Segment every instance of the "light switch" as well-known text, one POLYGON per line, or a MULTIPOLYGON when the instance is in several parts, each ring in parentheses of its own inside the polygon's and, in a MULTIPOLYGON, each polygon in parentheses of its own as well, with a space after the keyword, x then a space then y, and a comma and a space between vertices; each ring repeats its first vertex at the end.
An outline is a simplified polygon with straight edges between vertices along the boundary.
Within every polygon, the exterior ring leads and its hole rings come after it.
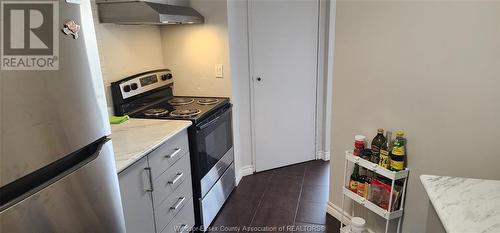
POLYGON ((215 69, 215 74, 216 78, 223 78, 223 65, 221 64, 216 64, 215 69))

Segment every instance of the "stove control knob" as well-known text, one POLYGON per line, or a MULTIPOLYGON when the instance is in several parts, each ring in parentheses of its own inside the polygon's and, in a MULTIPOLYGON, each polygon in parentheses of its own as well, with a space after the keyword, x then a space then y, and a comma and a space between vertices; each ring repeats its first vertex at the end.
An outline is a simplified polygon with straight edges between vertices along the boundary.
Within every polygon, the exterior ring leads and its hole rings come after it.
POLYGON ((126 92, 130 92, 131 90, 131 86, 130 85, 126 85, 123 87, 123 91, 126 92))
POLYGON ((161 78, 163 81, 169 80, 173 78, 173 75, 170 73, 169 73, 162 75, 161 78))
POLYGON ((136 90, 138 87, 137 83, 132 83, 131 85, 131 89, 134 90, 136 90))

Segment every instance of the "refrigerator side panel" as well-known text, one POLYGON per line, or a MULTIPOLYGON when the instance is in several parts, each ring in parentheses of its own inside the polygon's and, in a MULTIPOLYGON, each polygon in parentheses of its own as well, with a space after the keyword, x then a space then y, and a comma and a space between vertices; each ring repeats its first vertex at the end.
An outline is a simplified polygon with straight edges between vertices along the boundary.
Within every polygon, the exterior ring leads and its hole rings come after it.
POLYGON ((59 28, 56 28, 59 42, 59 70, 47 71, 38 70, 30 71, 17 71, 1 70, 0 111, 1 142, 0 155, 0 187, 5 185, 75 151, 104 136, 110 134, 104 91, 102 80, 90 1, 81 1, 81 4, 71 4, 64 1, 57 1, 59 10, 59 28), (62 32, 65 23, 73 19, 81 28, 76 39, 71 35, 67 35, 62 32))
POLYGON ((125 225, 113 153, 111 140, 103 145, 101 152, 96 158, 80 168, 59 180, 0 213, 0 232, 20 232, 24 233, 47 232, 63 232, 86 233, 90 232, 105 233, 125 233, 125 225))

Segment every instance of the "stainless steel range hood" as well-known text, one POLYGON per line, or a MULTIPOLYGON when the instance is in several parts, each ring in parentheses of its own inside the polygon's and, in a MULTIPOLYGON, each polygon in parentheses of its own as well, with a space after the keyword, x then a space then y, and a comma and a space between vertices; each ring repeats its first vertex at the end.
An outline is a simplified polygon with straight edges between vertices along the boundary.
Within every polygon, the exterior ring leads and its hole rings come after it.
POLYGON ((167 4, 169 3, 165 0, 97 0, 99 17, 100 23, 129 24, 150 24, 154 25, 175 24, 187 24, 204 23, 204 17, 191 7, 167 4))

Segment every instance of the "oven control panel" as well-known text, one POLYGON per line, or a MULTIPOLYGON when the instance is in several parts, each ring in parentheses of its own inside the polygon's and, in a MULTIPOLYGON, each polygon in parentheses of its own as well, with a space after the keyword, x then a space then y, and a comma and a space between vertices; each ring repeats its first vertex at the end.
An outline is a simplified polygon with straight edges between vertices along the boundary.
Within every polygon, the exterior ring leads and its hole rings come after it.
POLYGON ((120 83, 119 86, 123 99, 129 98, 142 93, 164 86, 173 84, 173 76, 170 70, 163 70, 157 72, 149 73, 135 77, 126 81, 120 83))

